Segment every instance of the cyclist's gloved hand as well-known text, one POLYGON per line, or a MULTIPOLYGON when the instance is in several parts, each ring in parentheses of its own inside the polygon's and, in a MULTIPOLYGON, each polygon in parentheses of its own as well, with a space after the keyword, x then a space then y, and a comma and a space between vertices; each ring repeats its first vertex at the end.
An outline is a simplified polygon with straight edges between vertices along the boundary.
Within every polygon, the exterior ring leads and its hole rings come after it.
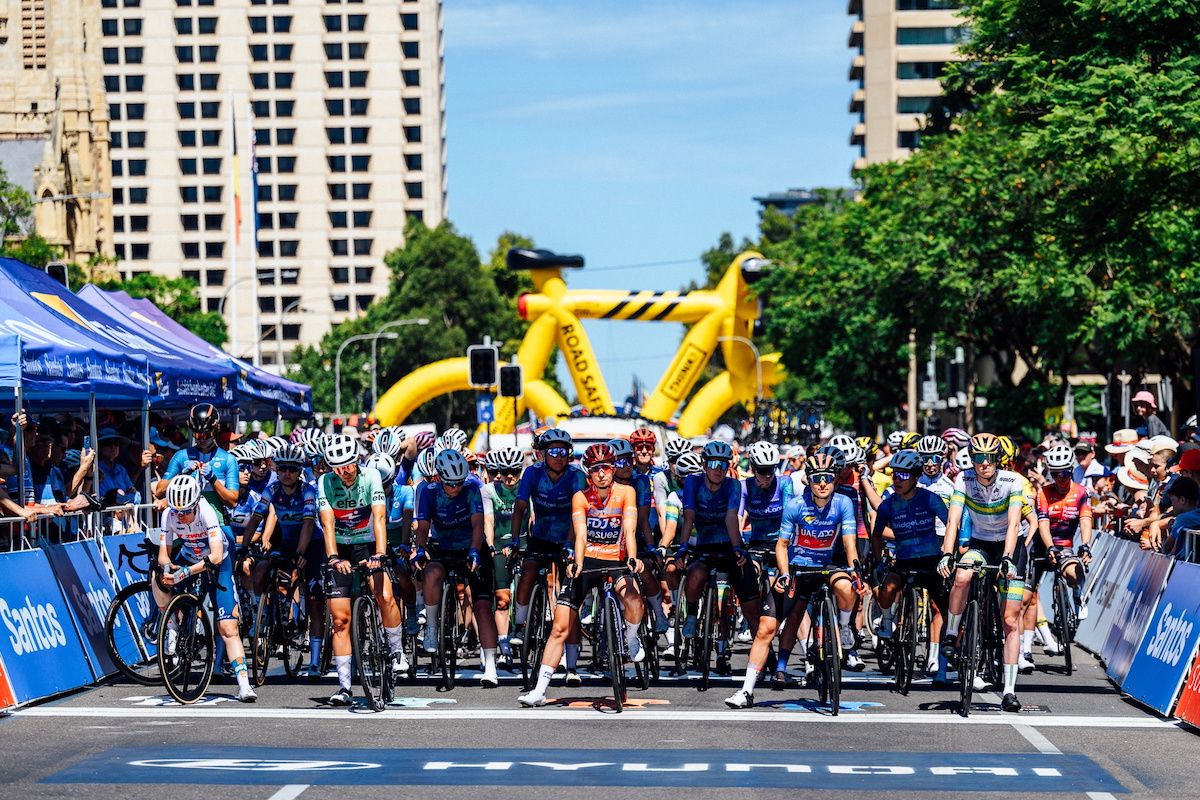
POLYGON ((782 572, 777 575, 774 582, 775 591, 781 593, 786 591, 790 583, 790 575, 786 572, 782 572))
POLYGON ((937 567, 937 572, 944 578, 949 577, 953 562, 953 555, 945 552, 939 560, 937 567))
POLYGON ((1011 579, 1016 577, 1016 571, 1015 564, 1012 557, 1006 554, 1002 558, 1000 562, 1000 572, 1003 577, 1011 579))
POLYGON ((666 547, 660 545, 653 549, 660 561, 666 561, 668 551, 666 547))
POLYGON ((855 560, 852 565, 853 579, 856 590, 863 585, 865 581, 861 562, 855 560))
POLYGON ((735 556, 739 565, 743 565, 747 563, 750 557, 749 551, 742 547, 735 547, 734 552, 735 556))
POLYGON ((626 559, 626 565, 629 570, 634 573, 638 573, 641 572, 641 565, 637 558, 631 556, 626 559))
POLYGON ((472 572, 477 571, 480 565, 480 554, 478 549, 474 548, 470 548, 468 551, 468 566, 472 572))
POLYGON ((1057 564, 1061 558, 1062 548, 1058 546, 1052 546, 1048 552, 1048 559, 1051 564, 1057 564))
POLYGON ((416 564, 423 561, 428 557, 425 549, 421 547, 415 547, 409 556, 410 563, 416 564))
POLYGON ((687 544, 685 543, 679 546, 675 555, 675 559, 681 564, 685 561, 686 553, 687 555, 689 549, 687 544))
POLYGON ((876 565, 874 572, 874 577, 877 583, 882 585, 890 568, 890 564, 886 559, 876 565))
POLYGON ((567 577, 573 579, 578 576, 580 569, 578 563, 572 559, 567 565, 566 569, 567 577))

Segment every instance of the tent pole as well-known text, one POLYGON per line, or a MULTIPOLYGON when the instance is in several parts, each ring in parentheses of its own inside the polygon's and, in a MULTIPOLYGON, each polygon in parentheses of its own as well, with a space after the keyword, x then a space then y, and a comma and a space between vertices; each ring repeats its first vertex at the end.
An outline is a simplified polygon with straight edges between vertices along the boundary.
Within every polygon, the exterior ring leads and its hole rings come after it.
MULTIPOLYGON (((92 474, 93 480, 93 492, 98 498, 100 491, 99 456, 99 447, 97 421, 96 394, 92 391, 89 395, 89 432, 93 454, 92 474)), ((94 511, 92 515, 93 534, 98 531, 102 522, 102 517, 99 511, 94 511)))
MULTIPOLYGON (((150 450, 149 397, 143 399, 142 416, 142 436, 143 450, 150 450)), ((143 503, 151 503, 153 498, 152 482, 152 460, 144 469, 144 488, 143 503)), ((153 509, 147 508, 143 510, 143 526, 148 530, 152 527, 153 509)))
MULTIPOLYGON (((19 494, 17 502, 23 507, 26 503, 26 485, 29 478, 26 474, 25 466, 26 462, 26 456, 24 444, 24 429, 19 425, 14 425, 14 450, 16 466, 19 478, 19 494)), ((23 399, 23 391, 19 384, 14 388, 15 412, 18 416, 22 413, 23 399)))
POLYGON ((281 436, 282 418, 281 407, 276 406, 275 424, 274 435, 281 436))

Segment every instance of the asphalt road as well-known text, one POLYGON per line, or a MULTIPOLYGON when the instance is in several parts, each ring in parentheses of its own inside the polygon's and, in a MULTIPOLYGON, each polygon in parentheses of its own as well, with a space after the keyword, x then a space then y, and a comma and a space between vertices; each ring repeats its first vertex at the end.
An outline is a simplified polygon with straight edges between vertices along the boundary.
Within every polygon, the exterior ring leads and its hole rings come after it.
POLYGON ((553 705, 540 709, 518 708, 519 677, 508 675, 497 690, 481 689, 470 672, 453 692, 439 692, 431 679, 399 688, 396 705, 381 713, 327 706, 334 680, 290 684, 282 676, 270 678, 253 707, 235 703, 230 684, 216 683, 202 704, 180 708, 156 689, 117 683, 19 711, 0 720, 0 798, 261 798, 310 800, 403 797, 472 798, 486 797, 557 798, 577 787, 604 798, 711 797, 790 797, 865 790, 886 795, 996 797, 998 792, 1036 796, 1194 798, 1197 794, 1191 762, 1200 749, 1198 736, 1120 699, 1093 658, 1077 649, 1075 676, 1061 675, 1061 660, 1039 657, 1039 671, 1019 680, 1018 691, 1027 708, 1018 714, 1002 713, 996 695, 984 692, 968 720, 957 714, 957 692, 932 689, 927 679, 918 682, 907 698, 892 691, 889 678, 871 670, 846 677, 840 715, 817 704, 812 690, 796 687, 778 692, 759 686, 754 710, 730 711, 722 703, 741 678, 720 679, 704 694, 682 681, 663 680, 646 691, 632 691, 627 709, 618 715, 599 677, 576 689, 552 686, 553 705))

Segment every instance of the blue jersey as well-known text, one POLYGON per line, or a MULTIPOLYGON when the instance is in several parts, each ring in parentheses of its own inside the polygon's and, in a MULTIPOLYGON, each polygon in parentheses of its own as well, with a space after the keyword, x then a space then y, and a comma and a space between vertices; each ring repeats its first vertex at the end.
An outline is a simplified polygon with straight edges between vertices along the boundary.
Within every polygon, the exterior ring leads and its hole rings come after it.
POLYGON ((789 563, 795 566, 828 567, 833 561, 836 543, 846 536, 855 536, 857 525, 852 501, 843 494, 834 493, 823 508, 817 506, 808 488, 801 495, 790 500, 784 508, 778 538, 788 541, 789 547, 789 563))
POLYGON ((588 486, 586 474, 578 465, 569 465, 557 481, 552 481, 543 462, 539 462, 526 469, 517 488, 517 499, 527 501, 533 513, 531 537, 557 544, 565 544, 573 539, 572 515, 572 501, 576 492, 582 491, 588 486))
POLYGON ((742 480, 741 506, 748 519, 750 528, 747 544, 773 544, 778 537, 784 507, 793 496, 793 482, 785 477, 775 476, 768 487, 762 489, 753 476, 742 480))
POLYGON ((237 461, 226 451, 218 447, 208 452, 203 452, 194 446, 175 452, 163 476, 164 480, 169 480, 179 474, 193 474, 200 483, 202 494, 223 521, 227 518, 224 505, 211 486, 213 481, 220 481, 227 490, 237 491, 241 488, 237 461))
MULTIPOLYGON (((313 520, 315 532, 320 530, 316 524, 317 516, 317 490, 306 483, 300 481, 292 494, 287 494, 279 482, 275 481, 270 484, 260 498, 253 512, 265 519, 270 507, 274 508, 279 535, 275 549, 285 552, 295 552, 298 545, 303 524, 307 520, 313 520)), ((324 543, 321 539, 320 551, 324 552, 324 543)), ((312 539, 316 539, 321 535, 317 533, 312 539)))
POLYGON ((389 532, 396 530, 400 528, 405 510, 415 510, 415 493, 413 487, 408 485, 395 485, 389 499, 387 514, 387 528, 389 532))
MULTIPOLYGON (((246 488, 244 495, 233 508, 228 510, 229 523, 236 539, 243 535, 245 524, 249 518, 258 508, 262 498, 268 487, 274 480, 274 476, 269 473, 262 480, 256 480, 252 477, 246 488)), ((263 515, 263 522, 267 517, 263 515)))
POLYGON ((430 538, 441 550, 466 550, 471 546, 473 533, 472 518, 474 514, 484 514, 479 484, 467 481, 457 495, 452 498, 445 492, 440 482, 428 482, 423 485, 417 498, 416 521, 430 521, 430 538))
POLYGON ((716 490, 710 489, 705 476, 701 474, 687 476, 683 485, 682 507, 685 512, 691 510, 694 514, 693 536, 696 544, 700 546, 708 546, 730 542, 726 521, 727 514, 730 510, 739 511, 741 499, 740 483, 732 477, 725 477, 716 490))
POLYGON ((652 502, 651 479, 651 474, 634 471, 632 475, 630 485, 635 489, 636 504, 639 508, 645 506, 650 506, 652 502))
POLYGON ((948 513, 945 503, 934 492, 918 487, 911 500, 905 500, 894 492, 883 499, 877 511, 874 530, 876 535, 881 535, 884 527, 890 527, 895 537, 895 549, 897 560, 909 560, 941 555, 944 527, 948 513))

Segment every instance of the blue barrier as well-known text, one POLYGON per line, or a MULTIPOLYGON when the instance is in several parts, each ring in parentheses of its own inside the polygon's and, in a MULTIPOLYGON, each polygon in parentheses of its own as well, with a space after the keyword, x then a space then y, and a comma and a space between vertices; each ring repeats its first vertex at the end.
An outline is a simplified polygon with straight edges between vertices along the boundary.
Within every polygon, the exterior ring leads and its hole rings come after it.
MULTIPOLYGON (((121 556, 120 550, 122 545, 128 550, 137 551, 141 548, 144 537, 142 533, 134 533, 104 537, 103 543, 112 565, 116 572, 118 587, 123 588, 147 577, 132 567, 129 558, 121 556)), ((118 634, 114 637, 124 659, 130 663, 141 660, 144 656, 138 649, 136 641, 140 639, 151 657, 157 652, 155 643, 152 637, 144 636, 137 637, 126 634, 118 629, 131 622, 123 613, 115 616, 114 628, 118 630, 118 634)), ((132 603, 125 606, 133 617, 133 625, 141 628, 154 609, 148 596, 142 595, 138 603, 132 603)), ((133 564, 139 569, 145 569, 150 565, 147 558, 139 554, 133 564)))
POLYGON ((1136 543, 1106 536, 1109 541, 1101 563, 1090 572, 1083 597, 1089 608, 1089 618, 1080 622, 1075 639, 1077 643, 1102 659, 1107 658, 1104 648, 1114 623, 1121 624, 1121 619, 1119 614, 1121 598, 1119 591, 1125 579, 1142 556, 1142 552, 1136 543))
MULTIPOLYGON (((113 568, 116 572, 117 577, 118 589, 123 588, 134 582, 145 579, 146 576, 131 567, 129 559, 121 556, 120 549, 123 544, 127 550, 140 551, 144 537, 142 533, 131 533, 103 537, 103 544, 113 568)), ((148 559, 139 554, 133 564, 143 570, 149 566, 148 559)))
POLYGON ((80 687, 91 682, 94 676, 85 655, 85 648, 73 623, 68 603, 43 550, 31 550, 0 555, 0 653, 17 702, 21 703, 80 687))
POLYGON ((1111 628, 1103 650, 1107 674, 1119 686, 1123 686, 1128 671, 1139 644, 1149 624, 1174 562, 1173 558, 1148 551, 1139 551, 1140 557, 1129 574, 1117 577, 1118 593, 1117 615, 1111 628))
POLYGON ((1200 565, 1180 562, 1176 563, 1122 684, 1122 690, 1131 697, 1165 715, 1169 714, 1183 682, 1190 670, 1200 637, 1200 565))
POLYGON ((68 544, 46 546, 45 551, 63 592, 93 673, 93 680, 99 680, 118 671, 107 651, 104 633, 105 615, 115 593, 100 555, 97 543, 91 539, 68 544))

